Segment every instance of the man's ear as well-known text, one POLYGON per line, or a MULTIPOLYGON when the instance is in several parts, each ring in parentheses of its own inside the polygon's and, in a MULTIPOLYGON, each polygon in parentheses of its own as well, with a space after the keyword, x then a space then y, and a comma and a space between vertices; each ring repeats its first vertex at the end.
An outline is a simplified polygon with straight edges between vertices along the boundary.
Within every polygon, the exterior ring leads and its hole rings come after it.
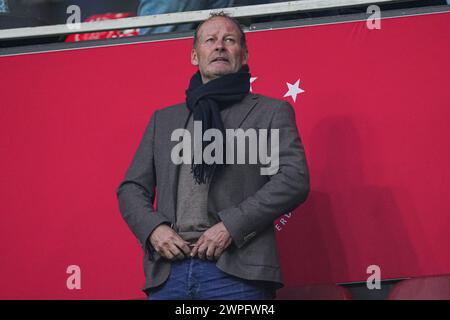
POLYGON ((198 58, 197 54, 194 48, 193 48, 191 52, 191 61, 192 65, 197 66, 199 65, 198 58))

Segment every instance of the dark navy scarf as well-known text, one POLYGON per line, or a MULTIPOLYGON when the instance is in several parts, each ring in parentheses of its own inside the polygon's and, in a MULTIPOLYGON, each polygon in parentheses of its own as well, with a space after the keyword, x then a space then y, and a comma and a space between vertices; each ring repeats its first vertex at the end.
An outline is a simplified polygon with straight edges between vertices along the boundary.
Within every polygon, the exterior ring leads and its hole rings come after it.
POLYGON ((227 74, 203 84, 199 70, 193 75, 190 81, 189 87, 186 91, 186 104, 188 108, 193 114, 193 121, 202 121, 202 164, 196 164, 192 161, 192 170, 194 179, 198 184, 205 183, 210 179, 216 165, 215 162, 211 165, 204 163, 203 156, 203 151, 208 144, 213 141, 203 141, 203 133, 210 128, 215 128, 222 132, 224 139, 224 164, 225 162, 225 130, 221 116, 220 111, 240 101, 249 93, 250 87, 250 78, 249 67, 245 63, 238 72, 227 74))

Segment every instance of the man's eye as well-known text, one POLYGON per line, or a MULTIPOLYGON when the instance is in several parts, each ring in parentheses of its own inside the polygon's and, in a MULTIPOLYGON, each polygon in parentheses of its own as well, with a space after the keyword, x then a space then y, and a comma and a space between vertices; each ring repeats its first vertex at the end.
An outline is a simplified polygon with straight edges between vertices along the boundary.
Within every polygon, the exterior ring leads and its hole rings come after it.
POLYGON ((227 38, 226 41, 229 42, 234 42, 234 39, 232 38, 227 38))

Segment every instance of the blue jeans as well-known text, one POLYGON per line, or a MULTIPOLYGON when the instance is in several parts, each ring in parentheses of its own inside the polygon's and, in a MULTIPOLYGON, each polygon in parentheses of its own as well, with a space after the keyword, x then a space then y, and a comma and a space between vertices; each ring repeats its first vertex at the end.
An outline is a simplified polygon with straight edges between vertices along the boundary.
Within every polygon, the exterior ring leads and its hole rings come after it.
POLYGON ((196 257, 190 257, 185 259, 172 262, 171 272, 167 280, 161 286, 147 290, 148 300, 253 300, 270 300, 275 298, 275 289, 265 286, 260 283, 239 278, 225 273, 216 267, 216 261, 203 260, 196 257))
MULTIPOLYGON (((233 5, 233 0, 198 0, 194 1, 190 0, 167 0, 163 1, 145 0, 141 0, 138 9, 138 15, 141 16, 161 14, 167 13, 202 10, 210 9, 225 8, 229 7, 233 5)), ((195 25, 194 23, 187 23, 185 24, 173 25, 152 27, 148 28, 140 28, 139 35, 150 34, 178 31, 188 31, 193 29, 195 25)))

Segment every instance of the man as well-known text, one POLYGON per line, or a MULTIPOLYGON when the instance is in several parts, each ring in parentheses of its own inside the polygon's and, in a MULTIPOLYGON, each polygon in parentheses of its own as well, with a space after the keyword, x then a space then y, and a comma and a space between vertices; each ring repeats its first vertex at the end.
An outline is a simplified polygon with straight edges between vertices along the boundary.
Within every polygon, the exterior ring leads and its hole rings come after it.
MULTIPOLYGON (((150 299, 273 299, 276 289, 283 287, 282 277, 277 252, 273 222, 278 217, 289 212, 306 200, 309 190, 309 175, 303 147, 296 127, 294 110, 288 102, 249 93, 248 53, 245 35, 237 21, 223 13, 217 13, 201 23, 194 34, 194 44, 191 54, 191 63, 198 67, 186 92, 186 102, 154 112, 124 180, 117 189, 120 209, 122 216, 144 249, 144 268, 147 280, 144 289, 150 299), (227 130, 240 128, 244 130, 255 128, 275 130, 270 144, 278 143, 278 170, 270 176, 261 174, 261 165, 222 162, 208 163, 204 160, 190 163, 174 164, 177 143, 172 140, 175 131, 186 127, 186 135, 193 133, 198 124, 202 125, 202 135, 210 129, 223 133, 227 130), (157 203, 154 211, 155 187, 157 191, 157 203)), ((209 148, 204 138, 199 147, 202 152, 209 148)), ((233 153, 227 147, 224 152, 233 160, 233 153)), ((236 150, 248 157, 252 154, 247 150, 236 150)), ((186 159, 192 159, 188 153, 186 159)))

